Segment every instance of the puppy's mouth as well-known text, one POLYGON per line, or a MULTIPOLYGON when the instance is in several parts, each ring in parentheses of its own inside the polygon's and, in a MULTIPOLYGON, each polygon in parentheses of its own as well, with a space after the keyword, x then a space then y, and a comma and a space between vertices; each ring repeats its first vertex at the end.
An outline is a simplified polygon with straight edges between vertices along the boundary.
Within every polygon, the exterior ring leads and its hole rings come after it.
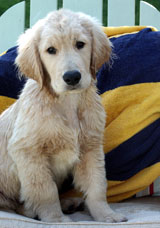
POLYGON ((80 85, 76 85, 72 86, 73 85, 67 85, 66 88, 66 90, 70 91, 79 90, 81 89, 81 86, 80 85))

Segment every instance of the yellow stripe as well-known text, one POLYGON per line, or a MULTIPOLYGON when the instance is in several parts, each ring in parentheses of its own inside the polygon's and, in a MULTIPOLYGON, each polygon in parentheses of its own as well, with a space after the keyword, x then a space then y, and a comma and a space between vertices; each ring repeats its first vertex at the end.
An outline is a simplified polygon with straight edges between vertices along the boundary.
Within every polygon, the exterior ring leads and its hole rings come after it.
POLYGON ((128 198, 132 196, 138 192, 141 191, 147 187, 153 182, 154 182, 156 178, 160 175, 160 162, 159 162, 155 164, 145 169, 144 169, 132 177, 125 181, 108 181, 108 190, 107 195, 109 203, 110 202, 117 202, 128 198))
POLYGON ((1 52, 0 56, 4 55, 4 53, 5 55, 7 51, 6 51, 2 53, 1 52))
POLYGON ((0 96, 0 114, 2 112, 6 109, 16 101, 16 99, 11 98, 3 96, 0 96))
POLYGON ((114 90, 108 91, 101 95, 103 104, 107 115, 107 122, 106 127, 104 133, 104 148, 105 154, 115 148, 128 139, 156 120, 160 117, 160 83, 143 83, 141 84, 137 84, 128 86, 120 87, 114 90))
MULTIPOLYGON (((119 202, 123 200, 131 197, 137 193, 138 192, 143 190, 147 187, 159 177, 160 173, 160 162, 159 162, 145 169, 144 169, 132 177, 125 181, 109 181, 107 182, 108 184, 107 196, 108 202, 119 202)), ((63 194, 61 194, 60 198, 77 197, 81 197, 84 195, 83 194, 73 189, 63 194)))
POLYGON ((157 29, 153 27, 147 26, 122 26, 118 27, 103 27, 103 31, 106 33, 109 38, 113 37, 117 37, 123 35, 131 33, 135 33, 142 30, 142 29, 147 28, 147 27, 152 29, 152 31, 157 31, 157 29))

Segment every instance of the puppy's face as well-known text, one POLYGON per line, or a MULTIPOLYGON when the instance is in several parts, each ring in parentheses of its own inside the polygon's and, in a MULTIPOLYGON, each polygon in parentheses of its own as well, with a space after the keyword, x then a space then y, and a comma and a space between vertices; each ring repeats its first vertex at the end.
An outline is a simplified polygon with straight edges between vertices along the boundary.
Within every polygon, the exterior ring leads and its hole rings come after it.
POLYGON ((80 91, 89 87, 91 83, 92 78, 95 79, 96 72, 103 63, 109 60, 111 50, 111 46, 107 38, 96 21, 91 17, 81 13, 75 13, 65 10, 60 10, 49 14, 48 16, 39 22, 20 37, 19 44, 18 55, 16 59, 16 63, 20 69, 21 73, 37 81, 40 85, 42 87, 47 78, 49 78, 48 82, 55 93, 59 94, 72 91, 80 91))
POLYGON ((86 30, 84 26, 77 22, 77 18, 72 18, 67 15, 61 14, 58 18, 53 15, 49 17, 42 31, 40 39, 39 48, 40 57, 43 63, 45 68, 49 75, 51 85, 54 91, 58 94, 66 91, 79 90, 89 87, 91 82, 90 65, 91 61, 92 41, 91 34, 86 30))

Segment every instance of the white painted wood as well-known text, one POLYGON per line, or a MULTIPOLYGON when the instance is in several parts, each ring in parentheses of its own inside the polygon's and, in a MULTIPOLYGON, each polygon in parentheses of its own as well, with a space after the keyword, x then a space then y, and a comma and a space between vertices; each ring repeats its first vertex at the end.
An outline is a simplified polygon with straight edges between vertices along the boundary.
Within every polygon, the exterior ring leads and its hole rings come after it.
POLYGON ((160 12, 153 6, 148 3, 147 3, 143 1, 141 1, 140 6, 140 25, 154 26, 155 27, 159 30, 160 30, 160 12))
POLYGON ((130 26, 135 25, 135 0, 108 0, 108 26, 130 26))
POLYGON ((0 18, 0 53, 16 45, 16 42, 20 34, 24 32, 25 18, 25 5, 24 1, 13 6, 6 11, 0 18))
MULTIPOLYGON (((0 18, 0 53, 11 47, 15 45, 19 35, 24 31, 25 17, 25 5, 24 1, 17 4, 8 9, 0 18)), ((134 25, 135 21, 135 0, 108 0, 108 26, 117 26, 134 25)), ((81 11, 97 18, 102 22, 102 16, 103 0, 63 0, 63 8, 67 8, 76 11, 81 11)), ((58 3, 57 5, 57 0, 31 0, 30 25, 33 25, 36 21, 45 16, 49 12, 57 9, 58 3)), ((160 12, 156 8, 149 4, 141 0, 140 7, 140 25, 148 25, 155 26, 160 31, 160 12)))
POLYGON ((70 9, 74 11, 80 11, 82 12, 90 15, 97 18, 101 23, 102 21, 103 4, 103 0, 63 0, 63 8, 70 9))
POLYGON ((44 17, 50 12, 57 9, 58 3, 57 5, 57 0, 31 0, 30 11, 30 26, 32 26, 34 24, 40 19, 44 17))

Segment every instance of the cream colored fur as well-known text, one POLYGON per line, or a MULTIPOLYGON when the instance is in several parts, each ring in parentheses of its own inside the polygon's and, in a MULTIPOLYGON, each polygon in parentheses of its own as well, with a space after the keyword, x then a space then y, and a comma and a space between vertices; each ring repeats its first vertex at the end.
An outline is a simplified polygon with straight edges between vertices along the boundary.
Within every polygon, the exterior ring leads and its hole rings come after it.
POLYGON ((81 13, 75 13, 65 10, 61 10, 51 13, 45 18, 36 23, 32 28, 28 30, 20 37, 19 42, 18 55, 16 59, 16 63, 22 75, 24 75, 29 78, 18 100, 0 116, 0 205, 2 209, 12 209, 27 216, 32 217, 36 215, 43 221, 50 222, 58 222, 71 221, 62 212, 58 195, 58 189, 62 182, 69 172, 73 174, 75 187, 81 190, 84 194, 86 203, 94 219, 98 221, 109 222, 116 222, 125 220, 123 216, 115 214, 109 207, 106 201, 106 179, 104 166, 103 139, 103 132, 105 125, 106 116, 94 84, 95 74, 98 68, 105 62, 109 60, 111 49, 110 43, 105 35, 102 31, 100 25, 91 17, 81 13), (78 70, 81 74, 81 79, 78 85, 72 90, 68 87, 62 77, 64 73, 73 70, 78 70), (77 40, 85 43, 84 47, 79 50, 76 46, 77 40), (50 54, 46 51, 49 47, 53 47, 57 50, 55 54, 50 54))

